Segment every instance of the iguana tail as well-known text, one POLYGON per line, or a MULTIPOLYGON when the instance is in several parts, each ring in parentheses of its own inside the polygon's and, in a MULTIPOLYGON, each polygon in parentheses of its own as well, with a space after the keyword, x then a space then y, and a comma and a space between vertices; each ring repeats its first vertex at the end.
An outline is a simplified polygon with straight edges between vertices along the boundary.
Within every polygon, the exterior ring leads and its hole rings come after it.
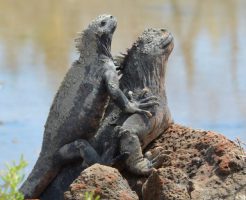
POLYGON ((25 199, 28 198, 38 198, 59 172, 59 165, 54 164, 54 163, 51 158, 45 157, 39 157, 32 171, 26 180, 22 185, 19 190, 24 195, 25 199))

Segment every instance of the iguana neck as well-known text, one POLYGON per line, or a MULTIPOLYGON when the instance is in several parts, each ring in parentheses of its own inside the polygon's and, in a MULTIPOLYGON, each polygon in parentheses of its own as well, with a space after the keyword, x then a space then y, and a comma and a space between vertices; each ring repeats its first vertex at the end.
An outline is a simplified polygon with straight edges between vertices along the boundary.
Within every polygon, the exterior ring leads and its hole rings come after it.
POLYGON ((88 64, 94 61, 100 57, 101 56, 112 58, 111 51, 111 38, 106 36, 103 36, 99 37, 92 33, 88 32, 84 32, 81 38, 79 45, 77 46, 80 53, 80 55, 79 59, 80 63, 88 64))
POLYGON ((161 95, 166 95, 166 82, 165 84, 166 76, 167 60, 164 60, 166 59, 162 57, 161 59, 160 57, 160 59, 162 63, 161 65, 163 66, 158 69, 159 68, 154 68, 156 69, 156 73, 160 75, 158 76, 154 76, 159 78, 160 79, 156 81, 159 81, 159 84, 153 84, 157 86, 155 87, 159 86, 159 88, 158 88, 161 95))
POLYGON ((154 67, 153 66, 152 71, 147 72, 149 73, 149 76, 146 76, 146 81, 142 84, 144 84, 144 87, 148 87, 149 88, 157 94, 159 94, 159 96, 165 96, 166 90, 165 82, 167 61, 162 57, 161 58, 157 58, 152 64, 154 66, 162 66, 160 67, 154 67))

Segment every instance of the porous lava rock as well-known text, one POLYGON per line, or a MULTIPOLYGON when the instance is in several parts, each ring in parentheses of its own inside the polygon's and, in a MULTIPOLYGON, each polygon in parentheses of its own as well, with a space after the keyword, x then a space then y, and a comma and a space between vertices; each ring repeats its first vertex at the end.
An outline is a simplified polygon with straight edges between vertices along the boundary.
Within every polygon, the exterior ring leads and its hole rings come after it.
POLYGON ((192 199, 196 200, 225 199, 246 199, 246 182, 245 155, 243 151, 239 146, 222 135, 211 131, 197 130, 176 124, 173 124, 156 140, 148 147, 148 150, 153 151, 157 148, 161 148, 164 150, 161 152, 168 155, 170 161, 164 162, 160 169, 154 171, 148 178, 141 178, 132 176, 126 172, 123 173, 133 190, 137 192, 140 198, 146 200, 158 199, 162 200, 177 199, 192 199))
POLYGON ((65 200, 82 200, 86 191, 92 191, 96 194, 100 195, 102 199, 124 199, 163 200, 184 200, 188 199, 201 200, 221 199, 226 200, 246 200, 246 171, 245 152, 235 142, 228 140, 225 136, 211 131, 197 130, 173 123, 162 135, 147 147, 146 151, 155 152, 157 148, 161 154, 166 154, 166 160, 159 169, 154 170, 150 177, 136 176, 124 170, 119 173, 116 169, 97 164, 84 170, 81 174, 71 185, 69 191, 65 193, 65 200))
POLYGON ((76 179, 74 181, 70 186, 69 191, 65 192, 64 197, 65 200, 84 200, 86 192, 92 192, 95 196, 99 195, 101 200, 117 199, 118 200, 137 200, 139 199, 136 193, 132 191, 127 182, 121 175, 117 169, 97 164, 96 164, 81 172, 80 176, 76 179))

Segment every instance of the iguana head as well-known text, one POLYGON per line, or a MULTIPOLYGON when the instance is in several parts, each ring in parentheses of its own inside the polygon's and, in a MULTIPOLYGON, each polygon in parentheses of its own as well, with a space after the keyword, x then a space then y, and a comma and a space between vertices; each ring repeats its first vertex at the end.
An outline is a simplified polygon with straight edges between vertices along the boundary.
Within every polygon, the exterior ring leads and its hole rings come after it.
POLYGON ((89 24, 88 29, 91 33, 93 33, 98 37, 102 37, 104 35, 112 36, 115 30, 117 25, 117 21, 116 18, 111 15, 104 14, 99 16, 95 19, 89 24))
POLYGON ((169 32, 165 29, 149 29, 145 30, 141 36, 140 36, 135 44, 136 45, 138 46, 139 52, 148 56, 163 57, 165 57, 165 61, 166 60, 172 51, 174 46, 173 42, 173 38, 170 32, 169 32))
POLYGON ((111 43, 113 34, 117 26, 117 22, 116 18, 111 15, 103 14, 94 19, 82 33, 79 38, 76 39, 76 46, 80 53, 82 53, 83 54, 86 50, 86 54, 90 54, 94 52, 93 51, 98 53, 101 54, 101 53, 111 57, 111 52, 110 54, 111 48, 111 43))
POLYGON ((164 90, 165 73, 166 69, 166 65, 168 58, 174 47, 172 35, 167 30, 163 29, 146 29, 141 35, 128 52, 123 62, 120 67, 121 67, 123 74, 121 82, 124 86, 130 90, 133 90, 137 88, 143 88, 147 87, 158 93, 164 90))

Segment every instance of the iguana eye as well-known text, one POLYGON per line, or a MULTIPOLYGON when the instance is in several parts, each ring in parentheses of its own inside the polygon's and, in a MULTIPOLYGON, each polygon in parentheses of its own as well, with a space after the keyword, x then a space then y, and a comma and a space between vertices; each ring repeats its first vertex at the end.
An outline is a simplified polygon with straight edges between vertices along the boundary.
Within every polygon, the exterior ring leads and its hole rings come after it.
POLYGON ((106 21, 102 21, 101 24, 101 26, 105 26, 106 25, 106 21))

